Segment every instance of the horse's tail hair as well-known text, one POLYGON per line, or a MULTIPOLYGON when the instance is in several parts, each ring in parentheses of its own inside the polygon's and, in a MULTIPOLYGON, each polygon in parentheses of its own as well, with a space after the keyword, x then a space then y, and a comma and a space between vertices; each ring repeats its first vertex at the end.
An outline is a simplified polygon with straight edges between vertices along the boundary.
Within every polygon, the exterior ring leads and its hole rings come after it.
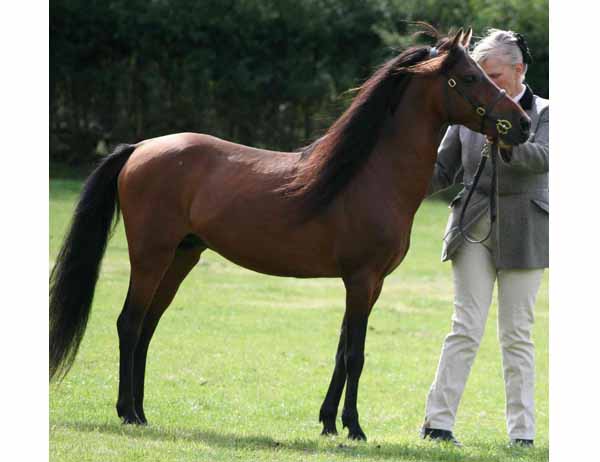
POLYGON ((70 227, 56 260, 50 276, 49 300, 49 372, 50 380, 63 378, 71 368, 85 331, 102 260, 111 231, 111 224, 118 221, 119 211, 117 188, 117 181, 119 173, 137 146, 124 144, 118 146, 112 154, 103 159, 86 181, 75 210, 70 227))

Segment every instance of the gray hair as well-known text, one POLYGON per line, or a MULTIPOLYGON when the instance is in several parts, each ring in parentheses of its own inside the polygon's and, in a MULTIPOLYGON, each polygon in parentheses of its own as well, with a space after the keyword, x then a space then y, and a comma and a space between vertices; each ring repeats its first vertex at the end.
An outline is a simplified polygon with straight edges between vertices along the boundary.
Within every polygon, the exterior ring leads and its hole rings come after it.
POLYGON ((524 70, 520 80, 523 81, 529 65, 524 63, 522 53, 517 43, 518 39, 513 31, 508 31, 490 28, 487 33, 475 46, 471 54, 472 58, 478 63, 482 63, 487 59, 493 56, 501 59, 508 64, 514 65, 520 63, 524 65, 524 70))

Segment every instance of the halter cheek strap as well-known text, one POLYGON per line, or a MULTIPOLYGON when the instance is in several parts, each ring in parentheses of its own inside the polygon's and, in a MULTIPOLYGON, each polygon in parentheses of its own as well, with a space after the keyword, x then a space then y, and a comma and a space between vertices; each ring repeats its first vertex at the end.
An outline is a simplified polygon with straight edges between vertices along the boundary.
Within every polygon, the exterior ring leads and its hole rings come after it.
POLYGON ((498 133, 504 135, 508 133, 512 127, 512 124, 507 120, 494 117, 492 113, 494 107, 506 94, 505 90, 501 89, 496 97, 487 108, 481 105, 476 103, 463 91, 454 78, 447 74, 443 74, 448 78, 444 85, 445 101, 446 110, 448 118, 448 123, 452 125, 452 120, 450 112, 450 99, 449 90, 453 89, 474 108, 476 112, 481 118, 480 132, 483 132, 486 120, 495 121, 496 129, 498 133))

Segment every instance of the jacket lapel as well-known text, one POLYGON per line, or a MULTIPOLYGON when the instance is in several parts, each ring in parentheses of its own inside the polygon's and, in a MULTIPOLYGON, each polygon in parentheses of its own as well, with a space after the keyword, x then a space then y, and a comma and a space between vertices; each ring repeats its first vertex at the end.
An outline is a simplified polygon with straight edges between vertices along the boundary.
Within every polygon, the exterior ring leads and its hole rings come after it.
POLYGON ((526 111, 527 111, 531 110, 533 103, 533 93, 531 89, 527 84, 526 86, 526 90, 525 92, 519 101, 520 106, 526 111))

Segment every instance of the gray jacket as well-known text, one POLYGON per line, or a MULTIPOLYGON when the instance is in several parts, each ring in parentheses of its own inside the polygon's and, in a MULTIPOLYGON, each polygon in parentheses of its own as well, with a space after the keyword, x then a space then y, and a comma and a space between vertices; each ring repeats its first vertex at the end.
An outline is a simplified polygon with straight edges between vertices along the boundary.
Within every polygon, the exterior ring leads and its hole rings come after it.
MULTIPOLYGON (((549 201, 548 180, 549 158, 549 101, 534 95, 528 87, 520 102, 532 121, 532 133, 528 141, 507 151, 502 150, 497 162, 498 184, 498 214, 494 231, 496 245, 493 250, 497 269, 548 268, 548 239, 549 201)), ((432 180, 430 186, 429 195, 460 182, 465 186, 450 203, 451 213, 444 237, 442 261, 450 260, 464 241, 458 227, 461 209, 476 172, 485 137, 462 126, 450 126, 441 142, 432 180)), ((488 161, 466 212, 464 221, 467 232, 484 215, 489 216, 489 194, 491 183, 491 162, 488 161)))

